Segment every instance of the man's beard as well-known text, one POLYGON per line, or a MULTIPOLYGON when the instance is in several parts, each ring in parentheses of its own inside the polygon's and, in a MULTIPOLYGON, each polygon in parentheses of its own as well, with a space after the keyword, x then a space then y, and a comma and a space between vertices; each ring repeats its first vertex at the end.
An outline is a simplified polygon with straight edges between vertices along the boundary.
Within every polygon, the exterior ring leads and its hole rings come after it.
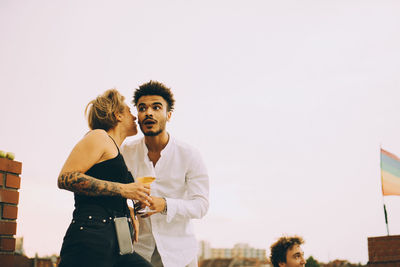
POLYGON ((161 129, 155 132, 153 131, 148 132, 144 132, 143 129, 141 129, 143 134, 145 135, 143 136, 156 136, 160 134, 160 132, 161 134, 163 130, 161 129))
POLYGON ((159 127, 161 128, 157 131, 151 131, 145 132, 142 126, 142 123, 139 123, 140 128, 144 136, 157 136, 161 133, 162 133, 164 129, 163 127, 159 127))

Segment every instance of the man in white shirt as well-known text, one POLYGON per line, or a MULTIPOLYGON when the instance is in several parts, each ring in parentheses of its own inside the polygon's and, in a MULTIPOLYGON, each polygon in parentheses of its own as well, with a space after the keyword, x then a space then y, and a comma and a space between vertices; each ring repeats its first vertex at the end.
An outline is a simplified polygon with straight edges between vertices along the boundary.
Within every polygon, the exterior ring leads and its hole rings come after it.
POLYGON ((206 215, 208 209, 209 181, 207 171, 198 151, 192 147, 171 137, 166 130, 166 123, 170 120, 174 105, 173 93, 163 83, 151 81, 142 85, 135 91, 133 100, 138 112, 138 121, 145 138, 125 144, 121 150, 128 168, 135 178, 147 176, 156 176, 155 180, 151 185, 151 194, 154 204, 150 207, 152 211, 139 218, 139 241, 135 245, 135 251, 151 262, 156 267, 197 267, 197 242, 194 235, 191 219, 199 219, 206 215))

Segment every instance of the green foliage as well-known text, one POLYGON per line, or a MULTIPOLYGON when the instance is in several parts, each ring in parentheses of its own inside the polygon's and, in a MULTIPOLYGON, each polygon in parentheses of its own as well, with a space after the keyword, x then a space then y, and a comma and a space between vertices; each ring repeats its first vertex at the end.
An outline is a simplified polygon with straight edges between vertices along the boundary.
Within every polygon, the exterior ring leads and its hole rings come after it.
POLYGON ((317 260, 315 260, 311 255, 306 261, 306 265, 304 266, 309 267, 320 267, 320 265, 317 260))

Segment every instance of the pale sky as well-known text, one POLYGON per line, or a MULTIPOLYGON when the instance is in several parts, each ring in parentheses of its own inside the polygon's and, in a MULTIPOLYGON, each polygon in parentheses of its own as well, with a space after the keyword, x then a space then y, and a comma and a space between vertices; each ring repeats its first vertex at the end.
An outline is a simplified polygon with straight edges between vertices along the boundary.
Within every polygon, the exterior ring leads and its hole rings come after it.
MULTIPOLYGON (((299 234, 306 240, 305 254, 325 262, 338 258, 364 263, 368 261, 367 237, 386 235, 380 179, 379 146, 400 156, 400 3, 396 1, 325 1, 321 0, 287 1, 209 1, 55 1, 1 0, 0 5, 0 103, 0 150, 12 151, 23 164, 17 234, 24 237, 24 246, 28 256, 58 254, 73 211, 73 193, 57 189, 57 176, 70 151, 88 129, 83 113, 87 103, 107 89, 115 87, 130 100, 137 85, 152 79, 160 81, 173 89, 177 103, 168 131, 177 138, 191 144, 200 150, 209 170, 210 180, 210 210, 204 219, 195 221, 197 239, 209 241, 213 248, 231 248, 236 243, 247 243, 253 247, 267 249, 281 234, 299 234)), ((400 197, 385 197, 391 234, 400 234, 400 197)))

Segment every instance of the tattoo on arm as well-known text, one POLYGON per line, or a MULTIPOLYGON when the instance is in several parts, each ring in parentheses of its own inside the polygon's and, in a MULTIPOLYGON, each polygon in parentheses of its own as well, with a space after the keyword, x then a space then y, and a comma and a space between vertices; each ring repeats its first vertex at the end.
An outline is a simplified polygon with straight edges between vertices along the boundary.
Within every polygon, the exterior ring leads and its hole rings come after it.
POLYGON ((58 179, 58 188, 65 189, 77 193, 89 196, 121 196, 121 192, 116 184, 112 182, 100 180, 90 176, 84 174, 79 172, 67 172, 61 174, 58 179))

